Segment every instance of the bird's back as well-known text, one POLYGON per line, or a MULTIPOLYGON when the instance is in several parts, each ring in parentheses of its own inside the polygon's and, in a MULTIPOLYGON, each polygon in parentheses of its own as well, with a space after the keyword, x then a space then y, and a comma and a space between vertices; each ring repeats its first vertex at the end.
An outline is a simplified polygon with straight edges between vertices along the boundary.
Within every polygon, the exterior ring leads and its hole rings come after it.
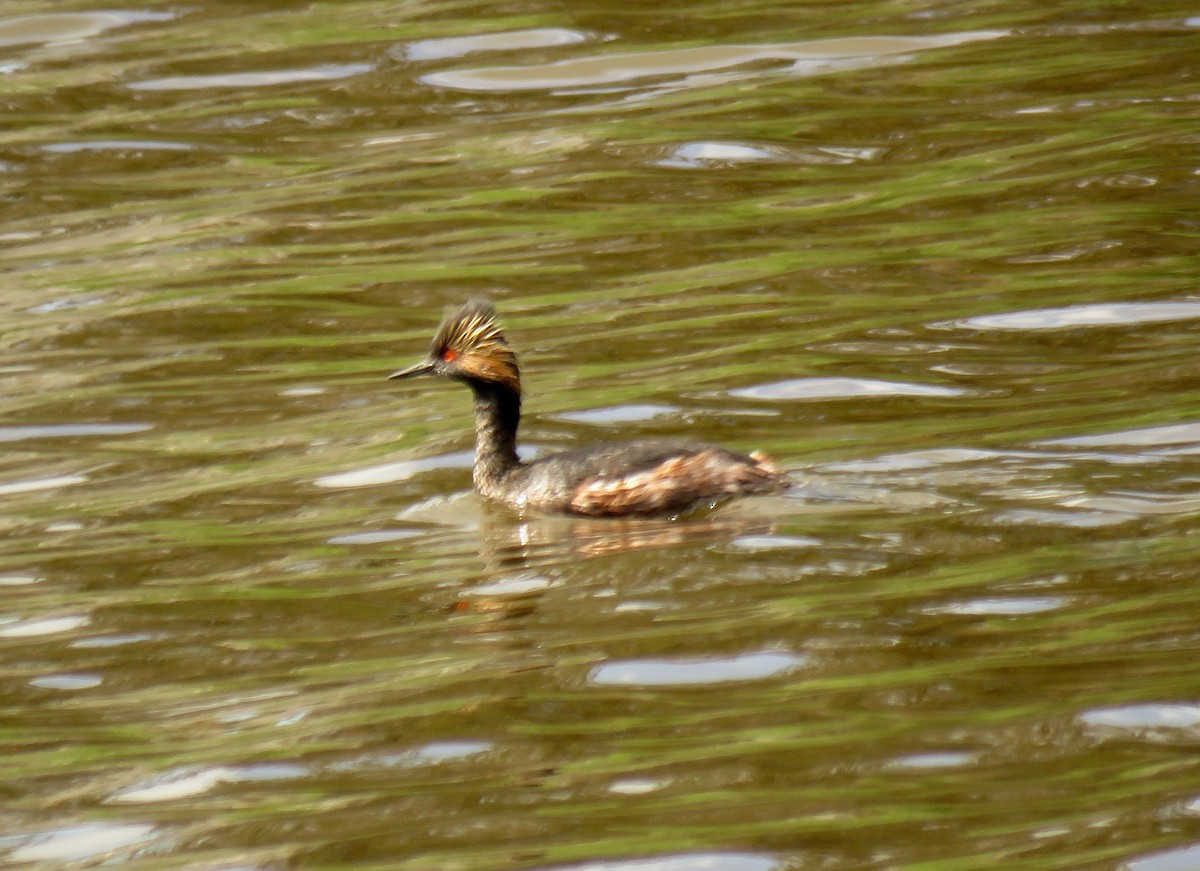
POLYGON ((523 507, 593 516, 644 515, 675 513, 697 504, 743 494, 778 492, 787 488, 787 478, 766 458, 759 455, 743 455, 717 446, 685 442, 635 441, 607 444, 555 454, 515 469, 505 485, 505 501, 523 507))

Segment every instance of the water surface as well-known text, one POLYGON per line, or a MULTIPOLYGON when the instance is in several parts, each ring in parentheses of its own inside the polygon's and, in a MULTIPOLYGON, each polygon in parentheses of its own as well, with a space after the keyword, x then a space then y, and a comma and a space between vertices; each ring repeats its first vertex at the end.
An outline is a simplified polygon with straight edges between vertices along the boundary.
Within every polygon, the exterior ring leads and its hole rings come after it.
POLYGON ((1200 507, 1197 58, 1200 18, 1183 4, 871 3, 836 6, 704 3, 645 6, 198 3, 76 8, 29 0, 0 16, 6 124, 0 139, 1 442, 0 691, 5 798, 0 816, 0 862, 15 868, 250 869, 584 869, 588 871, 769 871, 808 868, 1186 868, 1200 849, 1197 518, 1200 507), (792 492, 673 520, 599 521, 514 516, 469 494, 469 399, 457 385, 382 380, 422 354, 444 307, 481 293, 496 300, 527 375, 526 455, 622 436, 699 438, 772 454, 797 480, 792 492))

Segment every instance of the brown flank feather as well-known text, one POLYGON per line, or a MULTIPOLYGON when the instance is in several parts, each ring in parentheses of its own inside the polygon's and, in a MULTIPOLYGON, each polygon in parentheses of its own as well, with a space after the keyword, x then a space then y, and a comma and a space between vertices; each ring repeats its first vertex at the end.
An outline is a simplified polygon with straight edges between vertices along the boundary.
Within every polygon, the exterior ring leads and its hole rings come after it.
POLYGON ((651 514, 683 509, 713 494, 723 497, 752 492, 766 493, 784 489, 785 479, 771 461, 762 455, 754 456, 755 465, 730 466, 720 450, 707 449, 701 451, 672 458, 645 472, 615 479, 594 479, 579 486, 571 498, 569 509, 576 513, 595 516, 611 516, 629 514, 651 514))

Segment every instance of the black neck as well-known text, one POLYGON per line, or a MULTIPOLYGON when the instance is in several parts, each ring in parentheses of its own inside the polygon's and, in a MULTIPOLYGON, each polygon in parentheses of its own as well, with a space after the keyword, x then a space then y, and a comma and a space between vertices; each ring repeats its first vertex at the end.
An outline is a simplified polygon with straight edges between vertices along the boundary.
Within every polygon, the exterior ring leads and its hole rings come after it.
POLYGON ((475 488, 485 494, 510 470, 520 464, 516 450, 516 436, 520 418, 520 395, 505 387, 492 383, 471 381, 470 385, 474 394, 474 408, 476 423, 476 439, 474 477, 475 488))

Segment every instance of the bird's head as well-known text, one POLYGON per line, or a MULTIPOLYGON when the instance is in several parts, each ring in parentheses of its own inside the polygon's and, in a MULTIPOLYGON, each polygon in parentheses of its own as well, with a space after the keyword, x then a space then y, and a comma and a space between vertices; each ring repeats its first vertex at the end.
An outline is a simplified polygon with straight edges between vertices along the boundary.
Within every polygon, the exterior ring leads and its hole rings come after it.
POLYGON ((520 377, 517 359, 495 321, 495 310, 489 302, 475 298, 457 309, 449 311, 435 334, 428 357, 418 363, 389 375, 388 379, 397 380, 423 375, 433 375, 455 379, 476 386, 486 385, 503 387, 519 396, 521 391, 520 377))

